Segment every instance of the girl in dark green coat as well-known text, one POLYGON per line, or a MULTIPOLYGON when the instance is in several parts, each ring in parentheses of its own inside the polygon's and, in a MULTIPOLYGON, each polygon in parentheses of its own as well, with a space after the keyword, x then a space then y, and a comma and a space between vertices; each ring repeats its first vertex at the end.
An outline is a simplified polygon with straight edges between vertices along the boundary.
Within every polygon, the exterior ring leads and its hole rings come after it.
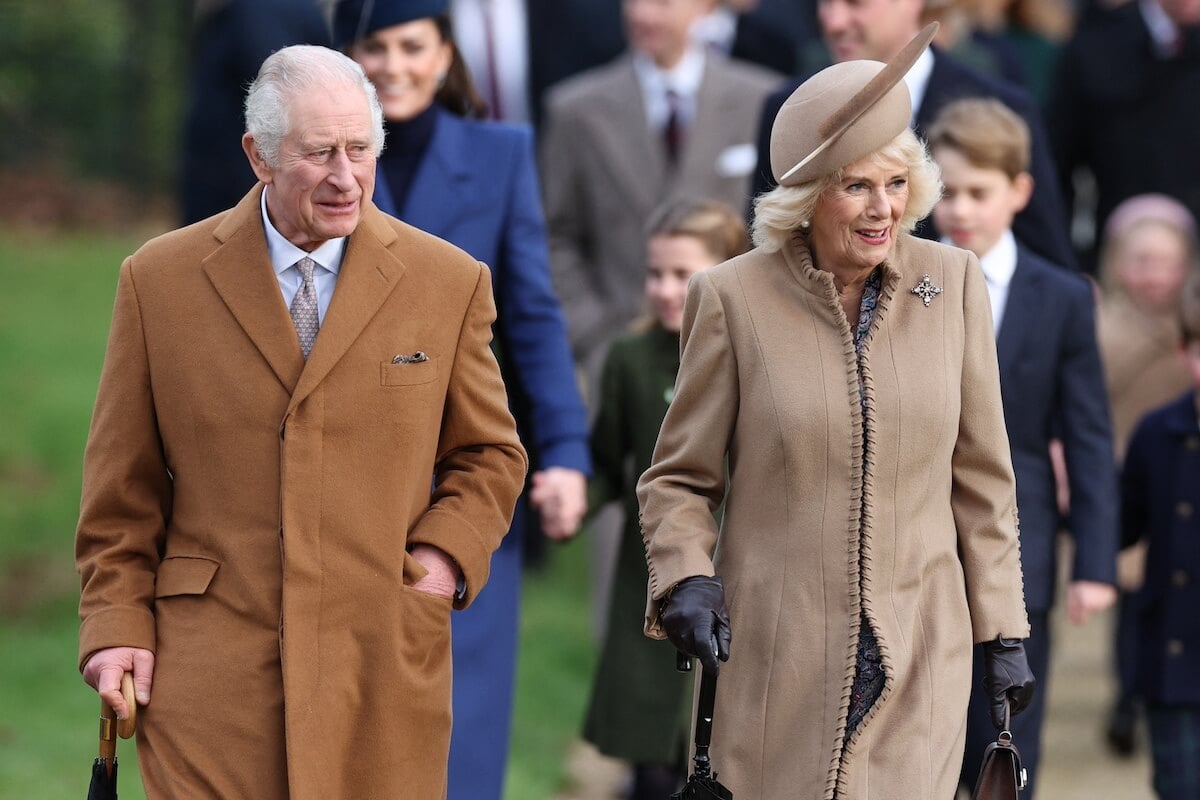
POLYGON ((669 642, 648 639, 642 634, 648 577, 635 493, 638 478, 650 464, 659 429, 673 393, 679 362, 679 334, 688 280, 693 275, 745 251, 748 245, 744 223, 733 209, 716 202, 683 201, 668 206, 657 215, 648 232, 645 294, 651 313, 636 331, 613 342, 602 373, 598 413, 591 439, 594 475, 589 487, 589 507, 594 514, 609 502, 622 502, 625 518, 612 590, 606 634, 583 735, 604 754, 630 761, 634 767, 634 784, 630 800, 663 799, 681 783, 687 751, 691 703, 691 680, 675 670, 675 653, 669 642))

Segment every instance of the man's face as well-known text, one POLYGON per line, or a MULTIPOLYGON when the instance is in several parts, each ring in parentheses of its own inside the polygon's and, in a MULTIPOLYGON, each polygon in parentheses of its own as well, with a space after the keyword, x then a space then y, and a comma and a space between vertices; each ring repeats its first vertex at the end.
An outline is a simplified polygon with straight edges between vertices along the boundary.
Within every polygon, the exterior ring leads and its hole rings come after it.
POLYGON ((652 59, 661 66, 671 68, 683 54, 689 41, 691 27, 694 22, 713 8, 713 0, 623 0, 623 12, 628 39, 631 47, 652 59))
POLYGON ((923 0, 818 0, 818 17, 824 41, 836 63, 858 59, 870 59, 886 62, 896 55, 918 32, 923 0))
POLYGON ((373 191, 376 162, 371 114, 366 96, 360 87, 337 83, 301 93, 289 99, 290 130, 281 143, 277 166, 269 166, 261 157, 249 133, 243 139, 243 146, 259 179, 268 184, 267 207, 271 222, 286 239, 303 250, 312 251, 327 240, 348 235, 354 231, 361 217, 362 205, 371 199, 373 191))

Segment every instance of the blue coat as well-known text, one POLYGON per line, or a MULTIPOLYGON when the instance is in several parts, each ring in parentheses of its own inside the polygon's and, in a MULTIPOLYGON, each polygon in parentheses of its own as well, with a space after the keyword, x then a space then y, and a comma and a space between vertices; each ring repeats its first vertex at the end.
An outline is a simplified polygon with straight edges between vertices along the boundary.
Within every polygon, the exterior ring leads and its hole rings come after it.
POLYGON ((467 120, 439 109, 432 140, 414 176, 405 206, 397 210, 381 168, 377 173, 374 202, 381 210, 455 245, 491 267, 498 317, 495 328, 499 356, 521 438, 529 453, 533 470, 557 465, 590 473, 586 411, 579 397, 561 310, 550 281, 545 223, 541 205, 531 132, 525 127, 467 120))
POLYGON ((1147 702, 1166 704, 1200 704, 1200 600, 1200 423, 1195 392, 1189 392, 1177 400, 1147 415, 1136 430, 1127 452, 1121 484, 1123 544, 1130 545, 1144 538, 1148 543, 1145 582, 1135 598, 1139 611, 1140 645, 1138 649, 1137 682, 1147 702))
POLYGON ((1114 583, 1117 542, 1117 483, 1106 391, 1095 331, 1094 295, 1086 279, 1047 262, 1019 245, 1017 266, 1012 278, 997 340, 1003 406, 1016 480, 1026 604, 1031 611, 1046 611, 1053 605, 1059 520, 1054 477, 1047 447, 1054 436, 1063 441, 1070 483, 1071 507, 1066 526, 1076 543, 1072 579, 1114 583))
MULTIPOLYGON (((467 120, 438 109, 433 136, 414 175, 404 207, 397 209, 381 168, 378 172, 374 199, 379 208, 462 249, 491 268, 496 306, 495 345, 521 439, 529 453, 532 469, 560 466, 591 473, 586 411, 579 396, 562 313, 549 278, 547 238, 529 128, 467 120)), ((511 532, 493 556, 490 582, 470 608, 455 615, 452 631, 454 724, 450 747, 448 800, 497 800, 501 797, 507 756, 516 655, 523 527, 536 521, 521 500, 517 505, 511 532)))

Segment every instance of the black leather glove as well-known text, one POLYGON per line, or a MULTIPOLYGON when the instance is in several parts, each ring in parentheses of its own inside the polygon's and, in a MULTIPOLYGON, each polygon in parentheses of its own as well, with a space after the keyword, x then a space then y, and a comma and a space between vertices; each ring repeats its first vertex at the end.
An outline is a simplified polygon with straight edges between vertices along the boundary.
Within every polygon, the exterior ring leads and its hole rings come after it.
POLYGON ((723 585, 720 577, 693 576, 680 581, 671 592, 660 614, 661 623, 669 639, 681 652, 699 659, 705 669, 715 674, 719 671, 719 660, 728 661, 731 638, 730 618, 725 603, 723 585))
POLYGON ((1023 641, 1018 639, 1006 639, 1002 636, 983 644, 985 660, 985 690, 989 698, 991 718, 996 730, 1002 730, 1006 724, 1006 705, 1013 716, 1025 709, 1033 699, 1036 682, 1027 661, 1023 641))

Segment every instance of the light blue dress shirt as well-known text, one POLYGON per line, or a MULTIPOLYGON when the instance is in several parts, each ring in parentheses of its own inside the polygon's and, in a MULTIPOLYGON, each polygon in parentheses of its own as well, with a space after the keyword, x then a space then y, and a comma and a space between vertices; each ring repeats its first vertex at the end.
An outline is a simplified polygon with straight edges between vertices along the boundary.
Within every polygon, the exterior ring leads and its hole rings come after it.
POLYGON ((279 233, 270 220, 267 210, 266 199, 269 186, 262 193, 260 204, 269 257, 279 284, 285 306, 289 308, 302 283, 302 276, 296 263, 306 256, 318 264, 313 274, 318 304, 318 323, 323 324, 335 288, 347 241, 347 236, 326 241, 312 252, 306 252, 290 242, 279 233))

